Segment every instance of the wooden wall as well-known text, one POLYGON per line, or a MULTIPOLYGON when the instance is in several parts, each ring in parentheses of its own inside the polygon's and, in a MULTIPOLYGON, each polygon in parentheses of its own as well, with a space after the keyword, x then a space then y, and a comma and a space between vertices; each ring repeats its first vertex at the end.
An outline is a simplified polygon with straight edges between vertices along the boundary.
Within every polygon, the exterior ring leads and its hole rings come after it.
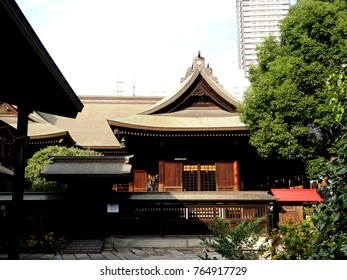
POLYGON ((302 221, 304 218, 304 210, 303 205, 298 205, 290 204, 288 205, 283 205, 279 206, 278 221, 279 225, 283 225, 285 222, 290 221, 294 223, 298 223, 302 221))
MULTIPOLYGON (((182 180, 183 172, 183 162, 169 162, 159 161, 159 191, 182 191, 183 184, 182 180)), ((238 190, 240 189, 239 172, 239 166, 237 160, 232 162, 220 162, 216 163, 216 191, 227 191, 238 190)))

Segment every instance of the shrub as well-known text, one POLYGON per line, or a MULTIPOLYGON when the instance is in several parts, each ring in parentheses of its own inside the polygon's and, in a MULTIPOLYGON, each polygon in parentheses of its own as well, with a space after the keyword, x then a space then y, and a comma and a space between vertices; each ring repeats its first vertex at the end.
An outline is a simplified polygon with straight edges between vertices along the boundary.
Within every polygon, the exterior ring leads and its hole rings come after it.
POLYGON ((57 246, 56 241, 55 241, 53 232, 49 232, 47 233, 42 235, 36 236, 38 235, 31 235, 25 242, 26 249, 27 249, 29 253, 55 253, 57 246))
POLYGON ((266 255, 266 258, 270 258, 276 260, 303 260, 308 259, 311 254, 313 253, 314 249, 312 245, 312 240, 316 238, 315 227, 311 219, 309 218, 299 223, 293 223, 290 221, 286 222, 278 228, 271 229, 270 235, 266 240, 271 244, 268 248, 268 255, 266 255))
POLYGON ((261 235, 265 231, 260 227, 261 219, 249 222, 243 221, 237 224, 235 228, 231 228, 230 221, 217 217, 214 223, 211 224, 209 228, 211 230, 212 236, 206 237, 200 237, 202 240, 202 244, 207 247, 212 248, 218 253, 227 259, 238 260, 254 260, 259 259, 264 252, 266 248, 263 244, 258 247, 256 245, 261 235))

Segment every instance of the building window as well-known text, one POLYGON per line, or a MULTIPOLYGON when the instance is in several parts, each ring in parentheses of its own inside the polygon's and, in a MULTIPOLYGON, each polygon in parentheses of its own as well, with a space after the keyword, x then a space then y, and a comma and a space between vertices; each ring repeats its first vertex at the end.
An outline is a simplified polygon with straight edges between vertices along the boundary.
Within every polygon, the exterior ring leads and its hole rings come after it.
POLYGON ((184 165, 183 168, 183 190, 186 191, 197 191, 198 189, 198 165, 184 165))
POLYGON ((201 191, 215 191, 216 189, 216 166, 214 165, 201 165, 200 168, 201 187, 201 191))
POLYGON ((183 191, 216 191, 216 164, 205 165, 207 164, 193 164, 189 165, 183 165, 183 191))

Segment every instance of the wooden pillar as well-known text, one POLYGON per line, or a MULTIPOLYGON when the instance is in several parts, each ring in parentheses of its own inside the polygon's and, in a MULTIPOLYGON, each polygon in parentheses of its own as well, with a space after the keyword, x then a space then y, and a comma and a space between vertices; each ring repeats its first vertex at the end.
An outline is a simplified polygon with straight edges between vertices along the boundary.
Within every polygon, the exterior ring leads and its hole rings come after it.
POLYGON ((239 165, 238 161, 234 161, 233 166, 234 185, 234 189, 235 191, 239 191, 240 189, 239 171, 239 165))
POLYGON ((30 112, 31 111, 18 105, 17 135, 14 144, 14 183, 12 195, 12 202, 10 207, 9 218, 10 233, 9 236, 8 245, 9 249, 8 254, 8 258, 14 260, 19 260, 20 248, 21 223, 23 200, 25 177, 26 155, 26 148, 28 144, 28 139, 27 135, 28 129, 28 117, 30 112))
POLYGON ((164 192, 164 163, 165 162, 161 161, 159 163, 159 183, 158 181, 159 185, 158 190, 160 192, 164 192))

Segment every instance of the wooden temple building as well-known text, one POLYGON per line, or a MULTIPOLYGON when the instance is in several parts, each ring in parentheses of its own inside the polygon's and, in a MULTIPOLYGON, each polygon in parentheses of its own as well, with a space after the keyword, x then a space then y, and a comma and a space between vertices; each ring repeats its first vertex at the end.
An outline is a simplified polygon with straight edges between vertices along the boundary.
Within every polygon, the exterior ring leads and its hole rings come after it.
MULTIPOLYGON (((126 180, 106 180, 102 174, 95 174, 95 180, 80 180, 76 182, 76 174, 71 174, 71 169, 61 168, 64 158, 59 158, 59 164, 54 161, 41 173, 46 179, 61 181, 70 184, 70 193, 91 203, 98 191, 100 196, 98 209, 103 209, 95 218, 99 227, 103 224, 105 231, 116 233, 181 234, 206 232, 207 226, 217 216, 228 219, 234 224, 242 220, 262 219, 264 228, 269 225, 269 204, 277 200, 261 186, 260 181, 263 175, 259 167, 260 159, 248 143, 249 134, 237 111, 238 102, 221 86, 203 57, 200 54, 193 59, 193 63, 183 78, 178 88, 164 98, 152 97, 80 97, 85 106, 83 112, 74 120, 41 113, 40 116, 50 123, 67 130, 78 146, 101 151, 109 157, 127 158, 132 167, 126 180)), ((75 166, 76 170, 84 170, 82 161, 75 166)), ((95 168, 102 169, 99 162, 94 162, 95 168)), ((92 223, 91 214, 85 224, 92 223)), ((72 160, 66 157, 66 165, 72 160)), ((80 205, 75 209, 86 209, 80 205)))
MULTIPOLYGON (((270 188, 277 187, 270 183, 269 177, 294 175, 301 170, 281 162, 263 161, 249 144, 249 133, 245 124, 241 122, 238 110, 239 102, 225 90, 214 75, 212 69, 199 52, 178 86, 172 93, 164 97, 128 96, 76 96, 35 36, 32 45, 23 44, 27 53, 18 55, 18 61, 25 61, 39 53, 49 65, 43 68, 39 59, 37 67, 51 84, 51 88, 34 83, 35 77, 24 76, 29 70, 18 75, 24 79, 22 83, 13 82, 14 74, 7 79, 18 87, 13 89, 16 95, 0 93, 0 175, 3 182, 0 187, 0 204, 7 205, 11 199, 10 193, 3 192, 12 190, 11 180, 14 176, 13 142, 18 138, 19 120, 23 120, 22 110, 26 108, 25 154, 27 158, 39 150, 50 145, 71 146, 100 151, 104 157, 57 157, 52 154, 52 163, 40 173, 44 178, 67 184, 67 192, 62 194, 25 193, 23 197, 30 209, 30 203, 48 203, 44 207, 55 213, 51 224, 62 226, 64 230, 80 234, 96 233, 104 234, 194 234, 207 232, 207 226, 218 216, 229 220, 233 225, 242 220, 262 219, 264 228, 269 226, 271 217, 270 208, 277 198, 269 193, 270 188), (19 85, 29 85, 32 92, 39 92, 38 96, 20 95, 25 89, 19 85), (50 93, 57 102, 47 102, 45 93, 50 93), (47 73, 43 69, 51 69, 47 73)), ((0 1, 5 8, 23 17, 17 6, 10 1, 0 1)), ((26 67, 33 64, 25 63, 26 67)))
POLYGON ((241 122, 237 109, 238 102, 231 97, 218 83, 209 66, 205 67, 205 59, 199 55, 193 59, 193 68, 189 68, 178 89, 147 109, 136 114, 122 118, 107 119, 109 124, 118 140, 124 143, 124 149, 130 154, 134 154, 133 165, 134 184, 128 186, 130 191, 140 191, 179 192, 236 191, 245 190, 248 176, 244 173, 240 173, 240 165, 249 165, 248 161, 252 152, 249 148, 247 127, 241 122))

